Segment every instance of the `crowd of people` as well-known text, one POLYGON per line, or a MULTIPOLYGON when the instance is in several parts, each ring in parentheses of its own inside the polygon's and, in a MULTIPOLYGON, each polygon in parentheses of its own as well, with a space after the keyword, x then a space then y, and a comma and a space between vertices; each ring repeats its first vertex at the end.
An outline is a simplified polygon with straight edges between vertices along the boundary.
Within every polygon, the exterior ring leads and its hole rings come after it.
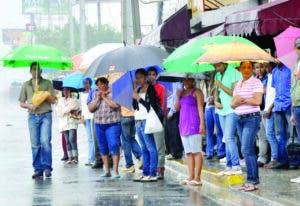
MULTIPOLYGON (((208 161, 215 160, 214 154, 220 162, 227 164, 225 169, 217 175, 236 175, 243 174, 241 165, 246 164, 247 181, 240 189, 246 191, 253 191, 258 189, 259 179, 259 166, 268 169, 298 169, 300 165, 300 154, 289 154, 287 148, 288 140, 293 136, 300 141, 300 60, 290 69, 280 63, 255 63, 248 61, 241 62, 239 68, 223 62, 214 64, 215 71, 208 73, 210 80, 202 80, 204 86, 200 86, 199 81, 188 77, 181 82, 172 84, 172 91, 168 90, 156 80, 158 73, 155 67, 136 69, 135 74, 134 90, 132 96, 133 111, 119 105, 112 100, 112 92, 107 78, 101 77, 96 80, 96 89, 91 88, 92 78, 84 78, 84 87, 85 91, 80 93, 80 97, 72 95, 72 89, 67 87, 62 89, 62 96, 57 102, 51 82, 42 78, 38 63, 33 63, 30 68, 32 79, 24 83, 20 96, 21 107, 28 109, 29 113, 28 121, 32 150, 34 172, 32 179, 43 176, 50 177, 52 169, 51 142, 52 104, 56 103, 54 107, 59 120, 59 130, 62 134, 64 153, 63 159, 68 164, 78 164, 77 131, 78 124, 83 123, 86 129, 88 145, 88 157, 86 165, 93 168, 104 167, 104 172, 101 177, 120 178, 119 167, 120 155, 123 150, 125 161, 125 168, 121 168, 121 172, 135 172, 135 168, 132 153, 137 160, 139 169, 142 169, 142 175, 134 178, 134 181, 153 182, 164 178, 165 159, 171 160, 186 157, 188 169, 188 177, 179 183, 183 185, 200 186, 203 160, 203 153, 208 161), (38 107, 33 106, 31 100, 35 87, 50 92, 51 96, 38 107), (152 111, 158 117, 158 124, 164 125, 159 131, 149 132, 146 128, 150 121, 149 115, 152 111), (204 148, 202 137, 206 137, 206 143, 204 148), (111 163, 113 168, 111 173, 111 163)), ((295 42, 295 51, 300 59, 300 37, 295 42)), ((300 176, 290 181, 300 183, 300 176)))

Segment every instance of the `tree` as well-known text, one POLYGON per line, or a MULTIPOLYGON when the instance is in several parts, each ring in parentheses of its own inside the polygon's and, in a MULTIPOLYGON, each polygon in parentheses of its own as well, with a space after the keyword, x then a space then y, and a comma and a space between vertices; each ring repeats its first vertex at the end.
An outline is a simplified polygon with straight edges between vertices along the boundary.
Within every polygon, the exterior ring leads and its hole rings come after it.
MULTIPOLYGON (((42 44, 54 47, 65 53, 67 55, 71 57, 79 53, 80 49, 80 38, 79 25, 77 21, 74 26, 75 51, 73 52, 70 51, 70 46, 69 27, 65 27, 61 28, 62 27, 46 28, 37 28, 34 33, 35 39, 35 43, 42 44)), ((98 44, 105 43, 111 43, 116 42, 120 43, 122 38, 121 33, 109 25, 101 25, 101 27, 91 25, 87 25, 87 48, 90 48, 98 44)))

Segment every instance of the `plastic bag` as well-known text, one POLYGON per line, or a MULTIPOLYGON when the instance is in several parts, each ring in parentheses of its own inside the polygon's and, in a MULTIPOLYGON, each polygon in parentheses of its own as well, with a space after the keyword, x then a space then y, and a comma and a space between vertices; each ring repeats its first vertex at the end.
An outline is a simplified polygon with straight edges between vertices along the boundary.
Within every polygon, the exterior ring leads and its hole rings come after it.
POLYGON ((147 134, 151 134, 163 131, 163 126, 160 121, 156 113, 152 107, 151 108, 148 114, 147 114, 145 126, 144 133, 147 134))
POLYGON ((51 96, 51 94, 47 91, 35 91, 32 98, 32 104, 36 107, 37 107, 43 103, 47 98, 51 96))

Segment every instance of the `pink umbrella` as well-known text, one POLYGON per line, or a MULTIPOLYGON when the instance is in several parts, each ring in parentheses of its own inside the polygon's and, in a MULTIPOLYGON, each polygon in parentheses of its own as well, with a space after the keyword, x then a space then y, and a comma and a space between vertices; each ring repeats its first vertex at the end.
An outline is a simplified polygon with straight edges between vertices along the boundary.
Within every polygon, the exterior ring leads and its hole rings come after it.
POLYGON ((295 63, 297 59, 297 55, 295 54, 294 47, 294 42, 296 38, 300 37, 300 28, 299 28, 291 26, 274 38, 275 46, 276 46, 277 58, 283 63, 290 68, 292 68, 295 63))

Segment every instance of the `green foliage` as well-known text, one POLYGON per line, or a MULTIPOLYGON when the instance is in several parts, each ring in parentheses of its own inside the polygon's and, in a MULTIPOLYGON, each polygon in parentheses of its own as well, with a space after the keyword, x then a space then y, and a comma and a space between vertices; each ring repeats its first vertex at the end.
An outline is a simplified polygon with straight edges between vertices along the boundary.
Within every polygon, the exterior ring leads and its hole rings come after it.
MULTIPOLYGON (((35 43, 42 44, 54 47, 58 49, 68 56, 72 57, 80 52, 80 36, 79 25, 76 21, 74 24, 74 36, 75 46, 74 51, 70 51, 70 32, 68 24, 64 28, 59 27, 49 28, 38 28, 34 33, 35 43)), ((109 25, 101 25, 100 29, 98 26, 86 25, 87 37, 87 49, 102 43, 121 42, 122 37, 121 33, 109 25)))

